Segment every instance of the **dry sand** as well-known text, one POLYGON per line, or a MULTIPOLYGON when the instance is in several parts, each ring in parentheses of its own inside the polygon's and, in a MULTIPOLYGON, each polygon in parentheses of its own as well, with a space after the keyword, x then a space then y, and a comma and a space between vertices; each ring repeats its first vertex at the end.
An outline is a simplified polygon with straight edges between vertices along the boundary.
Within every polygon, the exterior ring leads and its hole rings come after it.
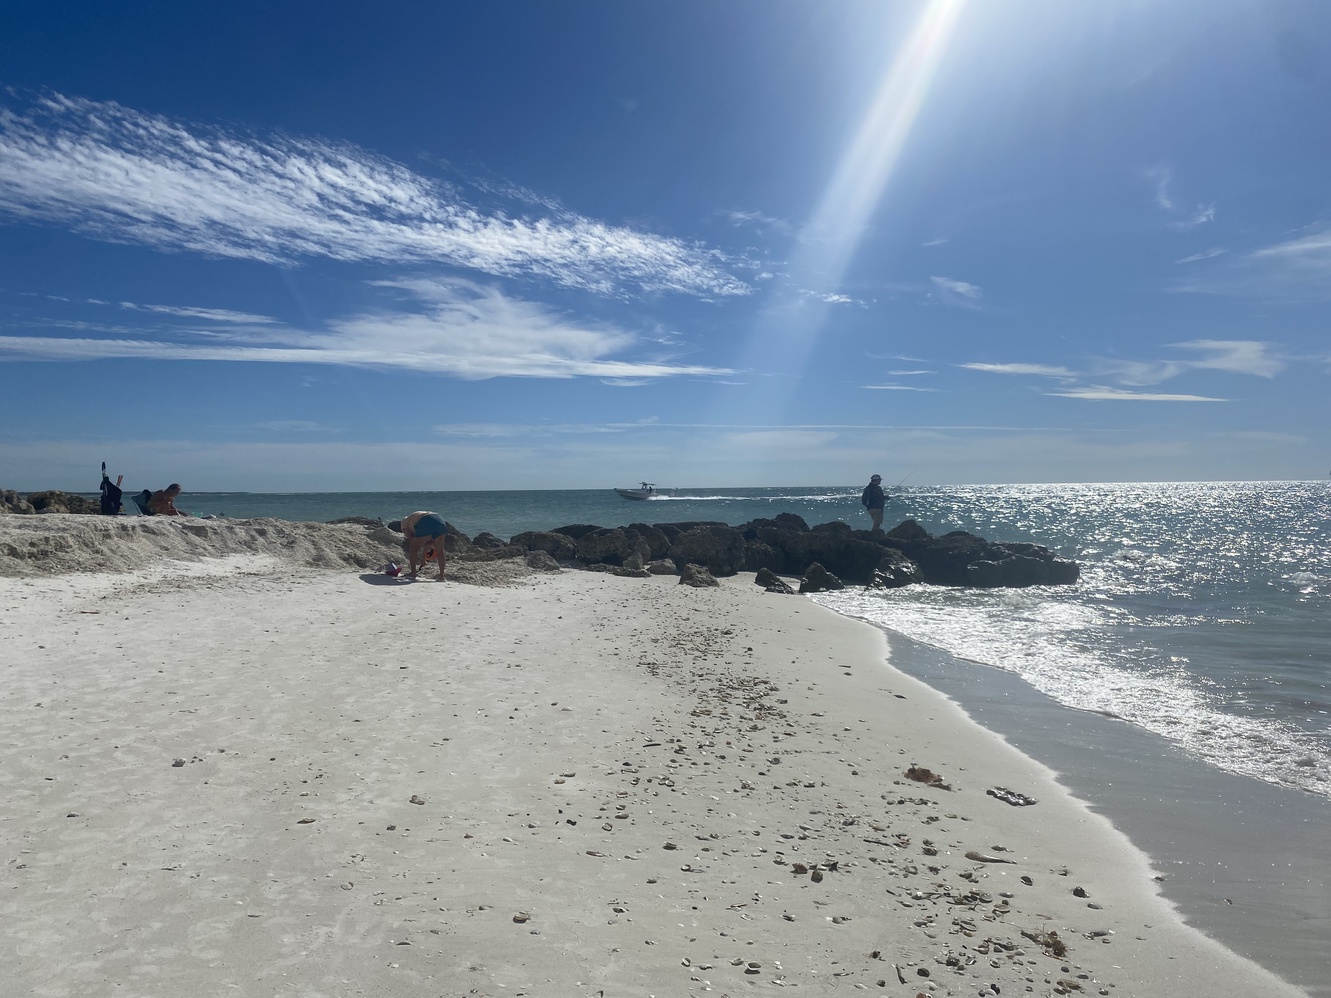
MULTIPOLYGON (((711 590, 586 572, 523 575, 514 565, 457 566, 459 581, 405 583, 351 570, 313 570, 261 545, 241 553, 125 573, 0 578, 0 838, 6 870, 0 896, 5 996, 339 995, 737 995, 780 988, 877 995, 1287 996, 1300 992, 1185 926, 1157 894, 1148 861, 1102 818, 1068 796, 1044 769, 974 723, 942 696, 891 668, 881 633, 796 597, 764 594, 744 575, 711 590), (985 792, 1008 787, 1039 801, 1016 808, 985 792), (950 789, 907 780, 912 764, 934 771, 950 789)), ((0 517, 0 551, 15 519, 0 517)))

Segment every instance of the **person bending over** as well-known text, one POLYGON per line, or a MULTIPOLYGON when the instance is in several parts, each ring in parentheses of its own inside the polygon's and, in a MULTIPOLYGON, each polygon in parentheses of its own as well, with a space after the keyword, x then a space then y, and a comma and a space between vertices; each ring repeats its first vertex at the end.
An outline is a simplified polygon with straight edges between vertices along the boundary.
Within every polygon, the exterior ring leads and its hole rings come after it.
POLYGON ((182 491, 180 485, 173 483, 165 489, 153 493, 147 504, 149 509, 154 515, 187 516, 188 514, 177 509, 174 504, 174 500, 182 491))
POLYGON ((426 511, 418 511, 410 514, 400 522, 402 532, 406 540, 409 565, 407 576, 414 579, 420 569, 432 558, 438 563, 438 581, 444 581, 446 559, 445 542, 448 526, 439 514, 426 511))

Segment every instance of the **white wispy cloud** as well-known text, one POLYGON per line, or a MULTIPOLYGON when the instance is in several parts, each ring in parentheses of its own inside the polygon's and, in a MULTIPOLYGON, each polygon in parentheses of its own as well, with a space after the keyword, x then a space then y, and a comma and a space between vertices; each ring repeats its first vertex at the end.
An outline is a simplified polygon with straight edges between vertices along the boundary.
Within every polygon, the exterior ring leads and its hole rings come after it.
POLYGON ((1013 375, 1029 375, 1058 378, 1065 378, 1076 377, 1075 373, 1064 367, 1058 366, 1024 363, 987 363, 973 362, 957 365, 962 368, 990 373, 1013 375))
POLYGON ((1176 263, 1181 264, 1193 263, 1215 258, 1228 252, 1222 248, 1212 248, 1201 252, 1187 256, 1176 261, 1176 263))
POLYGON ((1215 220, 1217 207, 1213 204, 1199 204, 1194 212, 1186 218, 1177 220, 1171 223, 1171 227, 1183 230, 1191 229, 1215 220))
MULTIPOLYGON (((1168 165, 1159 164, 1142 170, 1143 175, 1153 188, 1153 200, 1157 207, 1175 215, 1181 210, 1176 203, 1170 189, 1174 178, 1172 169, 1168 165)), ((1167 224, 1172 228, 1183 230, 1191 229, 1214 220, 1216 216, 1216 204, 1198 204, 1194 210, 1184 218, 1177 218, 1167 224)))
POLYGON ((274 323, 278 321, 271 317, 233 310, 153 304, 140 304, 129 302, 120 302, 119 306, 124 309, 149 312, 216 323, 250 325, 274 323))
POLYGON ((1156 205, 1163 209, 1172 211, 1175 206, 1169 192, 1169 187, 1172 180, 1172 170, 1167 166, 1161 164, 1146 168, 1143 173, 1147 180, 1152 183, 1154 190, 1154 200, 1156 205))
POLYGON ((274 420, 253 424, 254 428, 279 433, 338 433, 343 432, 341 428, 314 421, 304 420, 274 420))
POLYGON ((1136 392, 1124 389, 1100 386, 1084 386, 1056 392, 1047 392, 1047 395, 1097 401, 1144 401, 1167 402, 1224 402, 1229 400, 1218 398, 1187 394, 1179 394, 1136 392))
POLYGON ((938 291, 938 295, 941 301, 946 304, 976 308, 983 295, 980 287, 965 281, 939 276, 931 276, 930 280, 938 291))
MULTIPOLYGON (((1321 301, 1331 297, 1331 228, 1310 228, 1304 234, 1241 254, 1232 254, 1219 264, 1177 282, 1169 289, 1177 292, 1245 296, 1268 300, 1294 302, 1321 301)), ((1185 258, 1182 262, 1194 262, 1195 258, 1185 258)))
POLYGON ((924 392, 936 392, 940 390, 936 388, 894 384, 876 384, 874 385, 862 385, 861 388, 872 390, 895 391, 924 392))
POLYGON ((273 323, 222 326, 216 329, 152 330, 81 336, 0 336, 0 358, 67 361, 118 358, 339 365, 416 370, 475 380, 496 377, 642 379, 729 374, 729 369, 674 363, 667 356, 632 357, 643 349, 641 340, 630 331, 608 324, 578 322, 539 304, 507 296, 497 289, 460 281, 405 281, 382 284, 407 300, 399 307, 388 307, 332 321, 325 329, 309 330, 273 323))
POLYGON ((313 257, 352 262, 447 265, 502 276, 534 277, 607 295, 633 289, 707 296, 747 294, 749 286, 726 271, 721 254, 697 244, 605 223, 566 212, 535 218, 513 217, 466 203, 453 189, 358 147, 315 139, 254 136, 184 124, 121 106, 55 95, 42 98, 23 111, 0 107, 0 211, 11 217, 62 225, 95 238, 168 250, 271 262, 294 262, 313 257))
POLYGON ((759 229, 769 229, 781 233, 788 234, 793 232, 793 227, 788 220, 774 216, 755 210, 726 210, 719 213, 733 225, 755 227, 759 229))
POLYGON ((1259 341, 1236 341, 1204 339, 1171 344, 1171 348, 1192 353, 1193 357, 1142 361, 1118 359, 1104 359, 1097 363, 1098 373, 1111 375, 1123 384, 1138 386, 1154 385, 1193 370, 1214 370, 1270 378, 1284 370, 1287 363, 1272 353, 1273 345, 1259 341))

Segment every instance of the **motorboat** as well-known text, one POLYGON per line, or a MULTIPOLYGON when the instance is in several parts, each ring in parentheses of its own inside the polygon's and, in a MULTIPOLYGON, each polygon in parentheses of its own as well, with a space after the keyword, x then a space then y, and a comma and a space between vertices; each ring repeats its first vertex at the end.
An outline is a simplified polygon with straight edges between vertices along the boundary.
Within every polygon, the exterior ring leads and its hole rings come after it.
POLYGON ((615 488, 616 493, 623 498, 633 500, 645 500, 653 498, 659 494, 654 484, 645 482, 641 482, 639 488, 633 489, 627 489, 615 488))

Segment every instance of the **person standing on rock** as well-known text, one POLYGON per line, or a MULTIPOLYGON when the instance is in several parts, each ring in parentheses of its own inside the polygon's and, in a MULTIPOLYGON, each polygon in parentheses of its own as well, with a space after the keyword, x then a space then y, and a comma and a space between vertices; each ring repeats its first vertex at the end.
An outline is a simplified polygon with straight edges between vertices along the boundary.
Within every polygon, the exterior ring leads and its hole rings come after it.
POLYGON ((448 525, 439 514, 427 511, 416 511, 400 520, 386 524, 391 529, 400 529, 406 539, 409 564, 408 577, 414 579, 420 569, 433 557, 439 568, 438 582, 443 582, 445 578, 445 538, 448 531, 448 525))
POLYGON ((883 531, 881 526, 887 497, 881 485, 881 474, 872 474, 869 484, 863 490, 861 501, 871 516, 872 524, 871 531, 877 533, 883 531))

